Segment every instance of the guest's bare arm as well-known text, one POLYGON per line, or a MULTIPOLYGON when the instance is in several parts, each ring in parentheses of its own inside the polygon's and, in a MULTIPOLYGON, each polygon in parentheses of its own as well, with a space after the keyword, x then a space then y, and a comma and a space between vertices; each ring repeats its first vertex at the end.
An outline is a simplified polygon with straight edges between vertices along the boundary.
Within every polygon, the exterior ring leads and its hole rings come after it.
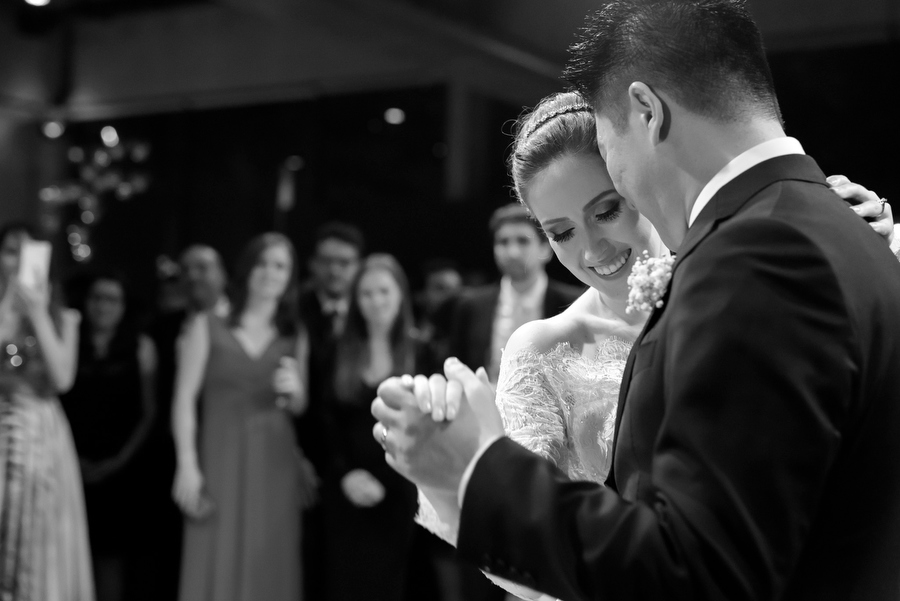
POLYGON ((197 404, 209 351, 209 327, 207 315, 199 314, 187 326, 177 344, 177 362, 172 415, 172 426, 177 455, 177 467, 173 490, 173 498, 182 510, 189 515, 196 513, 199 508, 203 479, 200 469, 197 447, 197 404))

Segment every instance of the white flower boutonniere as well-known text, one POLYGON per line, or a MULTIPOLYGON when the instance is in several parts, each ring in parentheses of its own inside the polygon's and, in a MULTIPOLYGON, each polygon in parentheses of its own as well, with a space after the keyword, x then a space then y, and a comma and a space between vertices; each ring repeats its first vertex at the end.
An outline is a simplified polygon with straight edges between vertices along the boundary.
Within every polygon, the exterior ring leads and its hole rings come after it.
POLYGON ((648 251, 644 250, 642 258, 637 258, 627 281, 630 287, 626 311, 629 315, 632 311, 651 311, 654 307, 659 308, 663 306, 662 298, 671 278, 675 257, 671 255, 656 258, 650 257, 648 251))

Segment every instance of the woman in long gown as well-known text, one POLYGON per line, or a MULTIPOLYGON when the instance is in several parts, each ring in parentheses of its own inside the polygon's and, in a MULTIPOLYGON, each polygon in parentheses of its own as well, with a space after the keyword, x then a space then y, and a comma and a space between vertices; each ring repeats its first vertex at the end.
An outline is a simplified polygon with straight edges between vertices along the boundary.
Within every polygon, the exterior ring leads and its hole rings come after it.
POLYGON ((375 254, 365 260, 351 288, 351 302, 344 331, 337 344, 330 398, 325 409, 330 462, 323 484, 323 511, 325 518, 325 556, 327 601, 401 601, 403 597, 413 532, 416 503, 416 488, 386 465, 381 448, 372 441, 370 433, 375 422, 368 408, 378 385, 386 377, 414 371, 418 344, 414 336, 411 299, 405 275, 396 260, 389 255, 375 254))
POLYGON ((22 243, 32 237, 28 228, 21 225, 10 225, 0 230, 0 395, 0 598, 18 601, 93 601, 94 593, 81 479, 70 429, 56 395, 69 388, 75 378, 79 316, 76 311, 54 309, 49 302, 49 285, 27 286, 17 280, 22 243))
MULTIPOLYGON (((495 399, 509 437, 553 462, 573 479, 604 483, 609 470, 619 386, 630 347, 649 315, 643 311, 627 311, 629 296, 628 278, 637 259, 646 252, 652 259, 670 255, 651 223, 615 190, 598 150, 592 108, 573 91, 549 96, 519 122, 509 162, 516 193, 541 224, 560 263, 590 288, 566 310, 555 317, 526 323, 511 336, 504 350, 495 399)), ((855 205, 857 215, 876 218, 872 226, 890 242, 892 227, 891 207, 880 202, 874 194, 838 175, 828 179, 838 195, 862 204, 855 205)), ((456 501, 422 491, 419 523, 454 544, 458 526, 448 519, 440 519, 442 505, 456 501)), ((429 384, 425 376, 416 376, 414 385, 422 407, 430 409, 437 418, 454 412, 429 393, 429 384)), ((531 600, 543 597, 538 592, 492 577, 497 583, 517 595, 531 600)))
POLYGON ((269 233, 252 240, 241 255, 235 274, 236 286, 230 318, 223 320, 211 315, 198 315, 180 340, 173 407, 173 428, 177 451, 177 469, 173 489, 174 498, 186 516, 180 590, 180 601, 295 601, 301 598, 300 523, 305 468, 291 423, 291 412, 301 412, 306 404, 303 367, 306 363, 307 339, 296 318, 297 264, 292 245, 283 235, 269 233), (203 405, 198 412, 197 397, 203 405))

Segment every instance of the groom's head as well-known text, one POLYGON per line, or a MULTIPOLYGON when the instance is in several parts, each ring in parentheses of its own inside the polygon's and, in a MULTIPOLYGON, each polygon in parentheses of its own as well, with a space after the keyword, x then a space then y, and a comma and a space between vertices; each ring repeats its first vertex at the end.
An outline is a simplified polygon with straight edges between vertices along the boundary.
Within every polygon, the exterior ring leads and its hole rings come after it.
POLYGON ((632 200, 660 229, 652 213, 660 208, 654 199, 688 192, 677 188, 680 176, 689 169, 682 162, 692 160, 690 145, 715 129, 736 130, 743 124, 762 120, 780 127, 781 117, 759 31, 742 1, 721 0, 636 0, 613 2, 589 18, 578 42, 570 48, 571 56, 564 75, 593 106, 597 123, 598 144, 618 191, 632 200))
POLYGON ((570 48, 571 56, 564 75, 595 107, 609 116, 620 133, 626 126, 629 110, 628 85, 636 81, 643 82, 658 92, 666 94, 683 107, 708 118, 726 121, 740 119, 750 111, 780 120, 781 116, 759 31, 742 0, 632 0, 612 3, 589 17, 578 42, 570 48))

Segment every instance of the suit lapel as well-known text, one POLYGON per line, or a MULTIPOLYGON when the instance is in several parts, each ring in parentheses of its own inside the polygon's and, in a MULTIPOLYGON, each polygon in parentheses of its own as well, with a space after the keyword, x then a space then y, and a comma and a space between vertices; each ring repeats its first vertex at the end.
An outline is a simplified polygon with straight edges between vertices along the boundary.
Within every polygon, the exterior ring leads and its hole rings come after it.
POLYGON ((606 482, 607 486, 615 489, 615 479, 614 468, 618 437, 625 404, 633 370, 635 357, 645 335, 658 320, 668 301, 671 285, 671 279, 662 298, 663 307, 655 307, 634 343, 628 356, 624 369, 619 391, 616 413, 614 434, 610 468, 606 482))
POLYGON ((765 161, 744 172, 723 187, 700 213, 689 229, 676 253, 677 258, 673 268, 672 275, 663 298, 663 306, 653 310, 632 348, 625 366, 618 401, 610 471, 606 483, 615 489, 614 468, 618 436, 631 381, 635 357, 647 332, 658 322, 669 301, 669 297, 676 271, 683 260, 722 222, 733 216, 760 191, 775 182, 789 179, 818 183, 826 185, 823 174, 814 160, 805 155, 786 155, 765 161))

